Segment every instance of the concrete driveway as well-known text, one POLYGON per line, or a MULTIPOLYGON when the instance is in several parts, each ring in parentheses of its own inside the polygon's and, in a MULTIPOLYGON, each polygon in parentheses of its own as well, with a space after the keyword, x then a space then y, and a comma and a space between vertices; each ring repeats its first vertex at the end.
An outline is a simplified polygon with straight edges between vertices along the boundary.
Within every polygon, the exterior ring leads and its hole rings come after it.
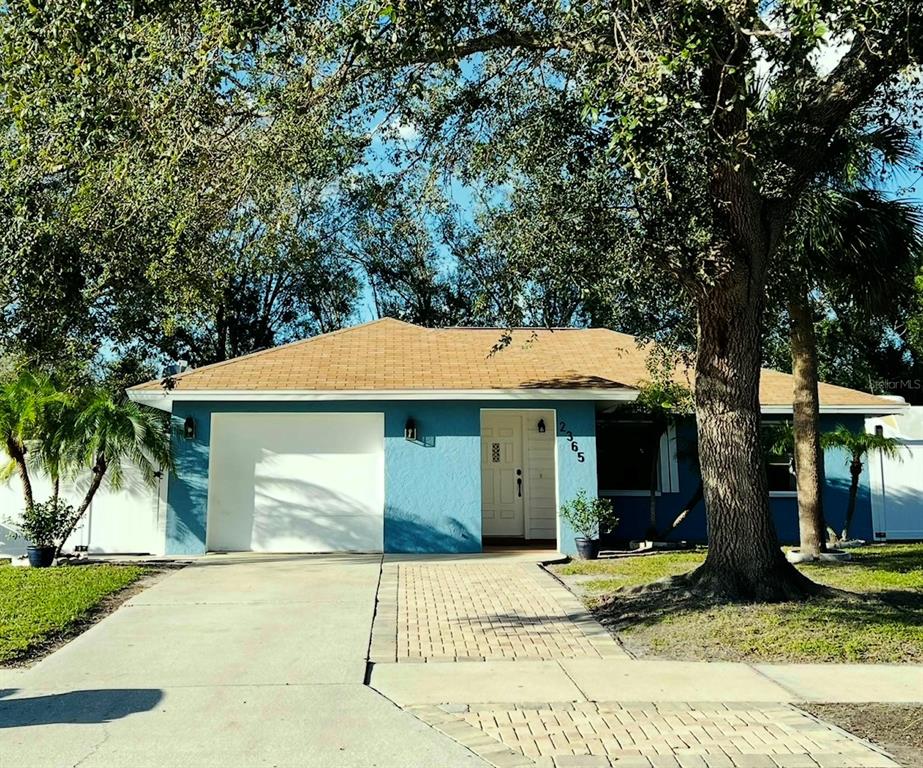
POLYGON ((63 648, 30 669, 0 677, 0 766, 157 767, 341 766, 422 767, 483 766, 487 764, 363 684, 381 560, 378 556, 211 557, 170 575, 63 648))

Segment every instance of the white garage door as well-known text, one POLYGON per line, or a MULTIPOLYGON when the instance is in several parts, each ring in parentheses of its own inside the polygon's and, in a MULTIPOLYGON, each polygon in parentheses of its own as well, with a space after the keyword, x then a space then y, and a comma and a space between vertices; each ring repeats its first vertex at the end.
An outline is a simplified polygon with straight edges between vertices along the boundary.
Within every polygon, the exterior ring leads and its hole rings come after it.
POLYGON ((342 414, 246 414, 213 414, 211 427, 207 545, 210 550, 277 552, 379 551, 383 550, 384 475, 384 418, 382 413, 342 414))

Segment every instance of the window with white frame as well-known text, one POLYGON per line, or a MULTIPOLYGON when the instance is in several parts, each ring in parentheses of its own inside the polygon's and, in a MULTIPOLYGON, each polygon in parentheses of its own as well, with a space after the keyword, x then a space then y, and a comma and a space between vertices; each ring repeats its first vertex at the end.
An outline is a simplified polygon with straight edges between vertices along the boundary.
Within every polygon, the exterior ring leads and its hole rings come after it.
POLYGON ((649 495, 652 473, 656 471, 656 493, 678 492, 678 470, 675 429, 672 425, 657 439, 658 428, 651 420, 603 417, 597 420, 596 440, 597 456, 597 482, 600 495, 649 495))

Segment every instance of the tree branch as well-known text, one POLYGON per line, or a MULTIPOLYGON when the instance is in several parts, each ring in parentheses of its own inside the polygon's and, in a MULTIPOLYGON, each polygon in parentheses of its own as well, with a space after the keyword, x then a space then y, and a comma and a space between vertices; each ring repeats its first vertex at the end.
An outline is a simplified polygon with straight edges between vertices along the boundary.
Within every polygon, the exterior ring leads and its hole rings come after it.
POLYGON ((576 50, 593 51, 613 48, 612 43, 602 40, 594 41, 588 38, 573 37, 552 32, 545 34, 532 30, 519 30, 505 29, 470 38, 442 48, 430 48, 407 53, 392 60, 393 66, 406 66, 412 64, 436 64, 461 59, 474 54, 507 49, 521 49, 546 52, 554 50, 576 50))
POLYGON ((814 84, 814 95, 793 116, 793 122, 803 133, 803 143, 797 144, 782 158, 785 163, 799 170, 793 185, 793 191, 797 192, 815 173, 826 156, 822 151, 833 135, 849 118, 852 113, 870 100, 878 89, 923 53, 923 46, 919 41, 923 35, 923 27, 918 16, 911 15, 909 7, 903 7, 888 23, 880 25, 873 34, 866 32, 857 32, 850 48, 830 74, 817 78, 814 84))

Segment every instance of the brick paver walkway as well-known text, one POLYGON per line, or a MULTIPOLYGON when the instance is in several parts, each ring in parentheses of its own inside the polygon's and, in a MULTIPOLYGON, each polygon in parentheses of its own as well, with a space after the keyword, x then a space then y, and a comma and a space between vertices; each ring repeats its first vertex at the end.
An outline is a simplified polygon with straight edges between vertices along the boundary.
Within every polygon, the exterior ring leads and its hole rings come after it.
POLYGON ((789 768, 891 768, 897 764, 864 742, 787 704, 601 703, 580 703, 453 705, 412 708, 417 715, 500 767, 537 766, 561 768, 789 768))
MULTIPOLYGON (((867 743, 788 704, 667 702, 639 703, 582 701, 515 703, 404 704, 405 709, 499 768, 896 768, 896 763, 867 743)), ((510 563, 473 559, 460 562, 384 562, 369 657, 374 663, 545 660, 548 665, 570 659, 626 656, 623 650, 567 589, 533 563, 510 563)), ((702 664, 702 674, 708 674, 708 664, 702 664)))
POLYGON ((533 563, 505 564, 471 561, 462 563, 406 563, 386 564, 379 593, 379 610, 374 627, 372 661, 543 660, 624 656, 624 651, 568 590, 533 563))

